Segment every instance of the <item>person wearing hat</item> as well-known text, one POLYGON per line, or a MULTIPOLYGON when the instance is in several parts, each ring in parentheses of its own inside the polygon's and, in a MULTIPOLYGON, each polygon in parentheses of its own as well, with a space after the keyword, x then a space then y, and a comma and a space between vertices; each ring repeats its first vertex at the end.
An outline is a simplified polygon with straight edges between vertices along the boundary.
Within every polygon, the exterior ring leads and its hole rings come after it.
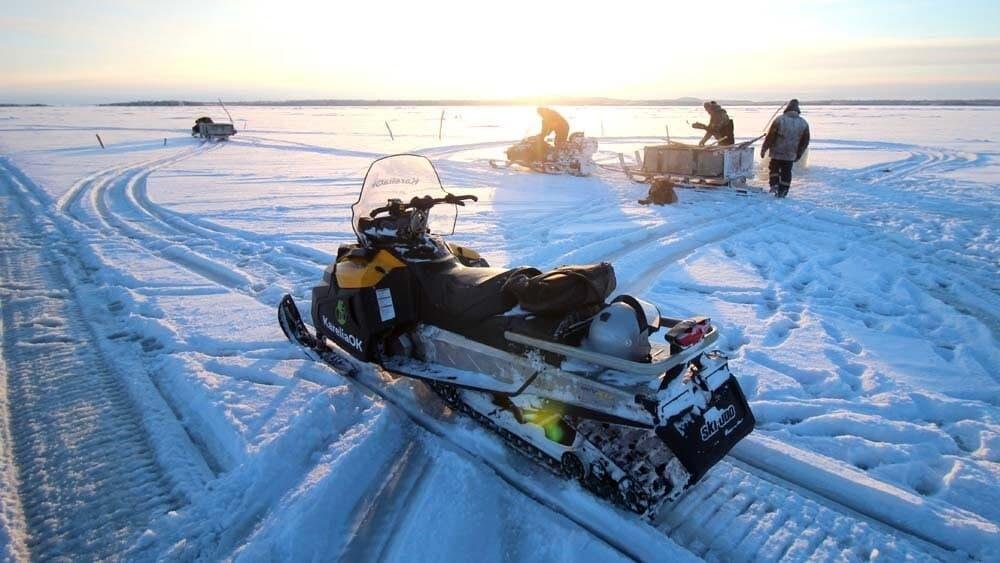
POLYGON ((772 156, 769 165, 769 183, 772 193, 779 198, 785 198, 792 182, 792 168, 794 163, 801 159, 810 141, 810 133, 808 123, 800 115, 799 101, 793 98, 787 105, 783 114, 774 120, 764 140, 760 154, 763 159, 769 150, 772 156))
POLYGON ((705 134, 699 142, 699 146, 703 146, 713 137, 716 139, 719 146, 729 146, 734 144, 734 125, 733 120, 729 118, 728 114, 716 101, 710 101, 703 104, 704 109, 710 114, 710 121, 708 125, 696 121, 692 126, 693 128, 705 130, 705 134))

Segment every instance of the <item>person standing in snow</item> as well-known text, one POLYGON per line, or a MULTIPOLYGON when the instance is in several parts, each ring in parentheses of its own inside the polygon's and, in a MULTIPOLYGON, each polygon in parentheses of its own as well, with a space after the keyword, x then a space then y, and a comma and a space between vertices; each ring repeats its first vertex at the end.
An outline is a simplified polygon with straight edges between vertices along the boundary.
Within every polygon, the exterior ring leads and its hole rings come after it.
POLYGON ((809 144, 810 134, 808 123, 800 115, 799 101, 793 98, 787 105, 782 115, 773 122, 764 140, 761 150, 762 159, 770 149, 771 157, 769 165, 769 184, 772 192, 776 197, 783 198, 787 195, 792 179, 792 165, 801 158, 809 144))
POLYGON ((708 125, 696 121, 692 126, 693 128, 705 130, 705 134, 699 142, 699 146, 704 146, 708 140, 714 137, 716 139, 719 146, 729 146, 734 144, 734 125, 733 120, 729 117, 727 112, 716 101, 710 101, 703 104, 704 109, 710 114, 710 121, 708 125))
POLYGON ((210 117, 204 116, 206 117, 201 117, 196 119, 193 127, 192 128, 192 136, 197 136, 200 132, 200 125, 203 123, 208 123, 210 124, 214 122, 210 117))
POLYGON ((537 112, 542 118, 541 132, 539 137, 543 142, 550 133, 555 133, 555 145, 558 149, 568 139, 569 133, 569 126, 567 120, 557 112, 551 109, 543 107, 538 107, 537 112))

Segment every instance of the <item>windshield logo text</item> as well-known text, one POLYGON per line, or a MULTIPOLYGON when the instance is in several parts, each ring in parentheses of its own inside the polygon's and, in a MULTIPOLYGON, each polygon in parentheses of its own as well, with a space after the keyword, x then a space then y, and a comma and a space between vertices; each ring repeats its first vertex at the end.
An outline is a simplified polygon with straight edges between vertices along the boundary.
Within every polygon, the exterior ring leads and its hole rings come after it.
POLYGON ((415 185, 419 183, 419 178, 417 177, 403 178, 396 177, 392 178, 381 178, 374 180, 373 185, 375 188, 387 185, 394 185, 398 184, 409 185, 415 185))

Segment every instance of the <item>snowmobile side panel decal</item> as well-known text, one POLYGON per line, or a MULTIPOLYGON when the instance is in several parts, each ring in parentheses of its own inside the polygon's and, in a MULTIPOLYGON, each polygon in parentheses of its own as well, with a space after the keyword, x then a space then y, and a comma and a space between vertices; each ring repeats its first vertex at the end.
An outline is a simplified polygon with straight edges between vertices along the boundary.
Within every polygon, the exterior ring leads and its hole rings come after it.
POLYGON ((387 322, 394 319, 396 315, 392 299, 391 288, 381 288, 376 290, 376 297, 378 304, 380 319, 383 322, 387 322))
POLYGON ((364 262, 348 259, 337 263, 335 272, 337 284, 340 288, 353 289, 371 287, 379 283, 388 272, 397 268, 405 267, 405 264, 390 253, 380 249, 370 261, 364 262))
POLYGON ((364 341, 355 335, 349 333, 339 326, 331 322, 325 315, 320 315, 324 326, 337 337, 342 343, 346 344, 348 348, 353 348, 360 353, 364 353, 364 341))

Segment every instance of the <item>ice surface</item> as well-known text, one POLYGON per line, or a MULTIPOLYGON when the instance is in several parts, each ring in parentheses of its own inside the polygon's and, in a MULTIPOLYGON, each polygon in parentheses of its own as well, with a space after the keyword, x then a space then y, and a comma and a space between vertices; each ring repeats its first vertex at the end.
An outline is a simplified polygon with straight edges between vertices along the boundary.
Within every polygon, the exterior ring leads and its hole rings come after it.
MULTIPOLYGON (((175 478, 195 494, 183 508, 156 521, 130 554, 287 560, 362 556, 420 560, 475 559, 613 560, 623 555, 547 505, 541 504, 435 433, 416 426, 385 400, 306 360, 285 342, 274 320, 274 306, 287 290, 307 309, 310 290, 339 244, 351 240, 350 211, 369 161, 386 153, 419 152, 432 158, 448 191, 479 195, 480 203, 461 209, 455 241, 476 249, 495 266, 539 266, 609 260, 616 264, 620 289, 655 302, 666 316, 707 314, 722 328, 722 344, 759 420, 756 435, 773 443, 773 469, 802 467, 786 447, 821 457, 827 474, 859 475, 857 483, 882 485, 955 519, 945 538, 978 558, 996 554, 997 544, 977 543, 974 531, 1000 522, 1000 152, 1000 110, 989 108, 803 108, 814 138, 808 171, 795 178, 788 200, 720 191, 679 191, 679 205, 640 207, 646 189, 607 169, 588 179, 489 168, 507 145, 538 128, 533 108, 447 108, 443 140, 436 139, 440 108, 234 108, 238 134, 225 144, 201 145, 186 134, 195 117, 220 113, 211 108, 55 108, 0 108, 0 182, 37 187, 52 218, 45 245, 86 292, 84 311, 111 362, 135 356, 128 373, 149 385, 131 392, 163 402, 174 426, 144 412, 154 446, 168 448, 156 429, 187 435, 208 471, 175 478), (390 121, 396 140, 389 140, 383 121, 390 121)), ((684 122, 702 119, 700 108, 565 108, 573 128, 601 138, 597 161, 610 166, 644 145, 662 142, 666 124, 675 140, 699 138, 684 122)), ((24 544, 10 455, 0 440, 0 558, 24 544)), ((620 528, 618 536, 658 546, 666 560, 683 554, 670 539, 649 540, 649 527, 605 506, 588 504, 583 493, 556 481, 562 496, 620 528)), ((728 108, 741 138, 756 137, 773 108, 728 108)), ((488 457, 503 449, 489 434, 444 419, 488 457)), ((0 283, 0 309, 34 294, 3 279, 0 283)), ((404 382, 394 382, 404 396, 427 401, 404 382)), ((770 543, 743 539, 766 558, 770 543)))

